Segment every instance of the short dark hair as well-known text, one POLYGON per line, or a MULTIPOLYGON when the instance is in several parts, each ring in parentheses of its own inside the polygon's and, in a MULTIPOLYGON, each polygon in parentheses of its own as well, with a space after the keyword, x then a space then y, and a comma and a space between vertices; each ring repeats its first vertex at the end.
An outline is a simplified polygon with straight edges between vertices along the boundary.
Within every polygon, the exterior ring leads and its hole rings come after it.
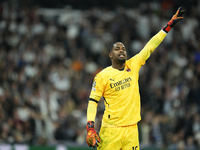
POLYGON ((111 52, 113 48, 116 43, 120 43, 124 45, 122 42, 117 42, 113 43, 111 46, 110 44, 109 50, 109 54, 111 52))
POLYGON ((115 43, 114 42, 111 46, 110 44, 108 51, 109 49, 109 54, 112 50, 112 48, 113 48, 115 43))

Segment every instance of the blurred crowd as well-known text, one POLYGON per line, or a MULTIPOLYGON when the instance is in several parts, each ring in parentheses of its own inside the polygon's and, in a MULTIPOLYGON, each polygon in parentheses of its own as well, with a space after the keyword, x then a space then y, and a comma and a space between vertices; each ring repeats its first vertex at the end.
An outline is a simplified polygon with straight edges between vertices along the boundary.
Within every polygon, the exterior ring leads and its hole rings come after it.
MULTIPOLYGON (((0 143, 24 143, 40 145, 53 144, 59 141, 71 141, 80 144, 85 144, 86 130, 85 126, 87 121, 86 115, 88 99, 95 74, 111 64, 108 54, 108 47, 113 43, 117 41, 123 42, 126 47, 129 58, 138 53, 148 41, 153 36, 168 22, 179 6, 179 5, 172 1, 162 1, 162 3, 154 2, 150 2, 142 3, 135 7, 127 9, 118 5, 113 11, 106 7, 102 8, 95 7, 87 10, 77 10, 70 6, 66 6, 62 9, 48 9, 36 7, 26 7, 19 5, 9 5, 5 2, 0 4, 0 143)), ((187 10, 183 20, 172 29, 162 43, 153 53, 146 63, 141 69, 139 82, 140 86, 142 109, 141 113, 142 119, 139 123, 140 142, 141 148, 152 147, 175 149, 196 149, 200 148, 200 33, 200 2, 197 0, 189 0, 184 3, 183 7, 187 10)), ((98 109, 98 113, 96 119, 96 129, 99 130, 104 107, 103 99, 99 102, 98 109)))

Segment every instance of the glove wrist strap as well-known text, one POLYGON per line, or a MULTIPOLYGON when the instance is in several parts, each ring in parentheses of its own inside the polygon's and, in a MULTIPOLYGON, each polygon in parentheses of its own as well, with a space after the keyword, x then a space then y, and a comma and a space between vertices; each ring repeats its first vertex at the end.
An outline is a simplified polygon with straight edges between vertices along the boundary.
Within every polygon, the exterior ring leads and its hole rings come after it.
POLYGON ((94 130, 94 121, 88 121, 86 126, 87 130, 87 131, 92 130, 94 130))
POLYGON ((171 30, 171 27, 169 25, 165 25, 162 29, 167 33, 171 30))

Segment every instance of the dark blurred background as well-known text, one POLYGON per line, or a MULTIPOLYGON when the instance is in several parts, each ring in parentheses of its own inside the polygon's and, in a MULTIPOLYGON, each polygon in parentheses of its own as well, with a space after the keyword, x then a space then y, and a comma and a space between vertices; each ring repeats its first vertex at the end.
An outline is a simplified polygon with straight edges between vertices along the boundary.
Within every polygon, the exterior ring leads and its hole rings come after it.
POLYGON ((159 3, 163 5, 165 5, 165 7, 175 7, 184 6, 188 8, 190 8, 191 4, 193 5, 197 5, 198 1, 196 0, 183 0, 185 1, 179 0, 151 0, 151 2, 148 1, 150 0, 123 0, 125 1, 119 0, 114 0, 116 1, 110 0, 103 0, 99 1, 89 0, 86 1, 78 0, 41 0, 1 0, 1 2, 5 2, 11 5, 14 5, 20 7, 20 6, 31 7, 36 6, 46 8, 63 8, 63 6, 70 5, 75 9, 79 9, 83 10, 93 8, 91 7, 106 8, 113 10, 117 7, 115 6, 122 6, 126 8, 133 8, 137 7, 142 3, 159 3))
MULTIPOLYGON (((140 71, 140 88, 142 108, 142 119, 139 123, 140 139, 141 148, 178 149, 200 149, 200 40, 200 2, 196 0, 187 0, 183 1, 177 0, 129 0, 119 1, 103 0, 99 1, 89 0, 84 1, 80 0, 0 0, 0 7, 0 145, 5 143, 14 144, 45 145, 54 145, 65 142, 69 142, 80 145, 87 146, 85 142, 86 132, 85 126, 87 121, 86 112, 88 99, 95 74, 111 64, 108 54, 108 46, 117 41, 123 42, 126 46, 129 58, 136 54, 143 48, 150 38, 156 34, 171 18, 180 5, 187 10, 184 19, 173 28, 162 43, 152 54, 140 71)), ((99 130, 104 109, 103 99, 98 104, 98 113, 96 119, 96 130, 99 130)))

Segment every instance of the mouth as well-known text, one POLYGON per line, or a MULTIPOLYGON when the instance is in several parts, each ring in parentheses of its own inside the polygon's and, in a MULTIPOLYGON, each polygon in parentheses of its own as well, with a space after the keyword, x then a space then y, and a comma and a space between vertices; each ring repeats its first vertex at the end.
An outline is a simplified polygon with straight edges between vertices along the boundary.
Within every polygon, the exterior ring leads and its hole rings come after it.
POLYGON ((125 54, 120 54, 118 55, 120 58, 124 58, 125 56, 125 54))

